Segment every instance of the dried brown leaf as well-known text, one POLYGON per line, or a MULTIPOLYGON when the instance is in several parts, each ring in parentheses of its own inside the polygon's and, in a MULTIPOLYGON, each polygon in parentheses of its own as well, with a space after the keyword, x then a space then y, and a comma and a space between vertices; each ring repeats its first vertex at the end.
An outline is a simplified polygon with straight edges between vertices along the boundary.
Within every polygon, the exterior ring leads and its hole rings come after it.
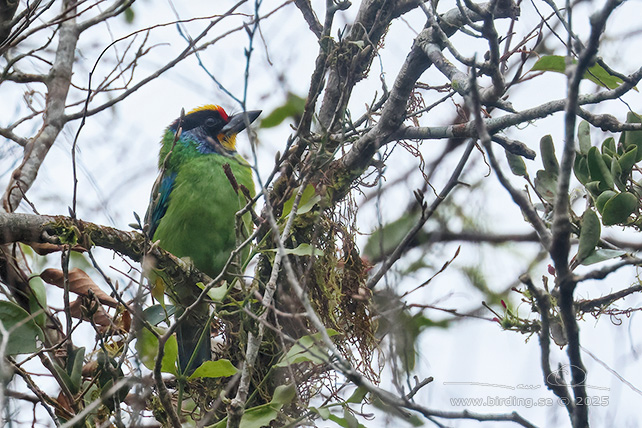
POLYGON ((64 247, 60 245, 49 243, 44 243, 32 242, 27 244, 39 255, 46 255, 55 252, 61 251, 64 247))
POLYGON ((74 416, 74 411, 72 407, 71 403, 68 397, 61 391, 58 396, 56 401, 58 405, 56 406, 55 413, 58 416, 65 419, 69 419, 74 416))
POLYGON ((122 327, 123 331, 127 332, 130 331, 131 325, 131 316, 129 312, 130 311, 124 311, 120 319, 120 323, 118 324, 123 324, 119 327, 122 327))
POLYGON ((82 371, 82 373, 81 371, 83 377, 88 378, 95 376, 98 370, 98 362, 95 360, 91 360, 83 366, 82 371))
MULTIPOLYGON (((67 246, 52 243, 42 242, 30 242, 26 244, 28 245, 39 255, 45 255, 56 252, 62 251, 67 246)), ((77 245, 70 249, 77 252, 86 252, 87 249, 79 245, 77 245)))
MULTIPOLYGON (((118 301, 107 294, 82 270, 77 268, 74 268, 69 271, 69 291, 81 296, 90 297, 89 290, 93 293, 100 302, 114 308, 118 307, 118 301)), ((56 286, 60 288, 64 288, 64 275, 62 270, 50 268, 43 271, 40 275, 43 281, 56 286)))
MULTIPOLYGON (((75 318, 85 320, 89 320, 88 315, 88 309, 86 305, 83 305, 83 298, 80 298, 69 304, 70 314, 75 318)), ((96 306, 92 316, 92 319, 95 324, 102 327, 112 327, 112 321, 109 315, 102 306, 96 306)))

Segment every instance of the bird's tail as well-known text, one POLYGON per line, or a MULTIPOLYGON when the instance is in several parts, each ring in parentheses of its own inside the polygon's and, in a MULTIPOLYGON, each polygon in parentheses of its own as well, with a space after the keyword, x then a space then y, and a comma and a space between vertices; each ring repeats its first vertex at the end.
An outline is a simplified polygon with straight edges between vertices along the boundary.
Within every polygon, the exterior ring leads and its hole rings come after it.
POLYGON ((211 343, 207 311, 207 304, 204 304, 204 308, 199 307, 188 315, 186 319, 178 325, 177 330, 178 356, 181 373, 189 375, 204 362, 211 360, 211 343))

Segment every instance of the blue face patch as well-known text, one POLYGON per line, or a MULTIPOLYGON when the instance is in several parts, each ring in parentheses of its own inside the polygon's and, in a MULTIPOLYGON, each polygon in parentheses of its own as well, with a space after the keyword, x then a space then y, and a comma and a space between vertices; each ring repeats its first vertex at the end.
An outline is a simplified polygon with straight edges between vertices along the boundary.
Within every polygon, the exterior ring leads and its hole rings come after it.
POLYGON ((194 144, 197 150, 202 154, 211 154, 216 153, 221 154, 221 151, 217 150, 219 145, 217 141, 210 136, 200 127, 198 127, 182 133, 179 141, 187 145, 194 144))

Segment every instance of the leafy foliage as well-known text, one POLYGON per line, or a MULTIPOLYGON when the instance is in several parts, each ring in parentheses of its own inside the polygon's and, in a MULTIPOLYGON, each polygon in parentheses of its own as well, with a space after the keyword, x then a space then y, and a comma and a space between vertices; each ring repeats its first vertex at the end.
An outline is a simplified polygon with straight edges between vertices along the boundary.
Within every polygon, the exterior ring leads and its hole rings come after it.
MULTIPOLYGON (((599 64, 595 64, 586 71, 584 75, 584 78, 598 85, 611 89, 615 89, 623 82, 621 78, 610 73, 599 64)), ((547 71, 565 74, 567 61, 566 57, 557 55, 548 55, 540 58, 531 69, 533 71, 547 71)))

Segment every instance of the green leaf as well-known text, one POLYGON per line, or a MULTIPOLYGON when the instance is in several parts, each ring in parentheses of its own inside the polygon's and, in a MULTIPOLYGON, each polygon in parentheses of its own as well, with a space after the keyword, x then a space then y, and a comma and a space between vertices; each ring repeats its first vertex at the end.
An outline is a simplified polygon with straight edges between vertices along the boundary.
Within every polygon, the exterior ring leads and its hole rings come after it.
MULTIPOLYGON (((296 389, 294 385, 290 384, 288 385, 280 385, 276 387, 273 397, 270 403, 261 405, 245 410, 239 425, 240 428, 260 428, 268 426, 277 418, 283 405, 289 404, 296 396, 296 389)), ((224 428, 227 424, 227 417, 215 424, 209 426, 209 428, 224 428)))
POLYGON ((290 92, 284 104, 278 107, 271 112, 264 118, 260 121, 260 128, 269 128, 277 126, 290 117, 294 118, 297 121, 304 111, 306 100, 290 92))
MULTIPOLYGON (((625 131, 622 133, 623 139, 623 145, 625 150, 629 150, 629 148, 634 146, 637 147, 637 152, 636 163, 642 160, 642 131, 625 131)), ((627 117, 626 123, 642 123, 642 118, 637 114, 632 112, 628 112, 627 117)))
POLYGON ((221 420, 211 425, 207 426, 207 428, 225 428, 227 425, 227 417, 226 417, 221 420))
MULTIPOLYGON (((610 89, 615 89, 623 82, 620 78, 612 75, 601 66, 599 64, 595 64, 587 70, 582 78, 587 79, 600 86, 610 89)), ((566 59, 564 56, 552 55, 541 57, 532 68, 531 71, 550 71, 565 74, 566 66, 566 59)), ((573 60, 573 64, 575 64, 577 60, 573 60)))
POLYGON ((73 389, 73 385, 69 375, 68 372, 55 362, 53 362, 53 367, 59 379, 66 385, 68 389, 72 390, 73 389))
MULTIPOLYGON (((321 200, 321 196, 316 194, 316 189, 312 184, 307 185, 302 194, 300 199, 299 204, 297 211, 297 215, 301 215, 306 213, 310 211, 314 206, 317 203, 321 200)), ((286 218, 291 213, 296 197, 298 193, 298 188, 289 199, 284 203, 281 218, 286 218)))
POLYGON ((347 422, 348 424, 348 428, 367 428, 362 424, 360 424, 353 413, 348 407, 349 406, 345 406, 344 409, 344 418, 347 422))
POLYGON ((590 179, 589 171, 588 166, 587 157, 578 153, 577 153, 575 158, 573 171, 577 179, 581 183, 585 185, 590 179))
MULTIPOLYGON (((0 301, 0 322, 8 334, 4 355, 0 355, 2 357, 9 355, 25 354, 34 352, 40 349, 43 336, 42 330, 38 326, 32 316, 19 306, 9 301, 0 301)), ((0 343, 3 343, 5 338, 4 334, 0 331, 0 343)))
POLYGON ((600 184, 600 190, 614 189, 614 182, 609 170, 602 156, 596 147, 591 147, 587 157, 588 165, 591 181, 598 181, 600 184))
MULTIPOLYGON (((306 256, 323 256, 324 252, 311 245, 306 243, 302 243, 293 249, 285 248, 283 252, 287 255, 306 256)), ((268 252, 277 252, 277 249, 265 249, 261 251, 268 252)))
POLYGON ((615 184, 621 193, 627 191, 626 184, 626 183, 622 181, 621 176, 615 176, 614 179, 615 184))
POLYGON ((359 423, 351 411, 346 406, 344 409, 343 418, 333 414, 332 413, 328 418, 340 426, 344 428, 365 428, 365 426, 359 423))
POLYGON ((605 154, 610 156, 611 157, 615 155, 616 153, 615 141, 613 137, 609 137, 603 141, 601 148, 601 151, 603 155, 605 154))
MULTIPOLYGON (((82 369, 84 362, 85 349, 86 348, 82 347, 75 350, 73 354, 73 363, 70 370, 68 370, 69 374, 70 383, 69 388, 73 394, 79 393, 82 382, 82 369)), ((72 359, 68 358, 68 362, 72 359)))
POLYGON ((578 127, 578 136, 580 153, 585 156, 587 155, 589 150, 591 146, 590 131, 590 124, 586 121, 582 121, 578 127))
POLYGON ((285 253, 289 255, 304 256, 309 256, 313 255, 318 256, 323 256, 324 252, 311 245, 306 243, 302 243, 293 249, 285 249, 285 253))
POLYGON ((297 211, 297 215, 299 215, 304 214, 308 212, 322 199, 320 195, 314 195, 314 196, 306 200, 301 199, 301 202, 297 211))
MULTIPOLYGON (((147 328, 142 328, 139 332, 136 343, 136 347, 142 362, 148 369, 153 370, 155 365, 155 361, 158 354, 158 340, 147 328)), ((178 348, 175 335, 173 335, 165 342, 163 359, 161 365, 161 372, 177 375, 176 363, 178 356, 178 348)), ((155 331, 162 335, 165 329, 156 328, 155 331)))
POLYGON ((328 420, 331 415, 330 410, 326 407, 314 408, 316 407, 310 407, 309 409, 314 412, 318 414, 323 420, 328 420))
POLYGON ((598 210, 602 215, 605 204, 613 197, 617 195, 618 194, 614 191, 608 190, 604 192, 603 192, 597 197, 595 201, 595 205, 598 210))
POLYGON ((33 314, 34 320, 39 327, 44 327, 47 319, 44 309, 47 308, 47 301, 46 290, 43 280, 38 276, 34 275, 29 280, 29 286, 32 292, 29 296, 29 305, 30 313, 33 314))
MULTIPOLYGON (((328 358, 327 353, 321 342, 321 333, 316 333, 314 334, 305 336, 299 339, 281 359, 276 365, 276 367, 286 367, 291 364, 306 362, 311 362, 317 364, 322 364, 326 362, 328 358)), ((339 334, 338 332, 332 329, 326 329, 329 338, 339 334)))
POLYGON ((355 426, 351 425, 350 424, 346 419, 330 413, 329 420, 331 420, 341 427, 346 428, 356 428, 355 426))
POLYGON ((126 23, 131 24, 133 23, 135 16, 135 14, 132 8, 130 7, 124 10, 124 16, 126 23))
POLYGON ((608 260, 620 257, 626 254, 626 252, 622 250, 606 249, 596 249, 594 252, 584 259, 581 263, 583 265, 589 265, 608 260))
POLYGON ((600 182, 598 181, 591 181, 587 183, 586 182, 585 186, 588 191, 595 197, 601 194, 602 192, 600 189, 600 182))
POLYGON ((534 65, 531 69, 531 71, 549 71, 556 72, 564 74, 566 67, 565 57, 557 55, 548 55, 546 56, 542 56, 534 65))
POLYGON ((364 248, 363 253, 370 261, 377 261, 386 255, 391 253, 401 242, 406 235, 419 220, 420 214, 413 211, 406 211, 401 217, 375 230, 370 236, 364 248))
POLYGON ((358 404, 362 402, 367 394, 368 392, 366 388, 362 387, 358 387, 353 393, 346 401, 348 403, 358 404))
POLYGON ((150 324, 155 326, 162 322, 167 320, 169 317, 175 313, 176 309, 175 305, 167 305, 166 304, 164 308, 163 305, 158 304, 149 307, 143 310, 143 316, 150 324))
POLYGON ((601 225, 598 216, 593 210, 589 208, 584 213, 582 217, 578 251, 577 256, 577 260, 581 262, 592 253, 599 242, 601 234, 601 225))
MULTIPOLYGON (((209 290, 207 294, 213 301, 219 302, 223 300, 227 294, 228 290, 228 285, 224 283, 218 287, 214 287, 209 290)), ((201 290, 205 289, 205 284, 201 282, 196 284, 201 290)))
MULTIPOLYGON (((397 413, 398 409, 389 404, 385 403, 379 398, 375 396, 372 401, 372 405, 373 405, 377 408, 382 410, 386 414, 392 415, 397 413)), ((404 420, 414 426, 423 426, 423 418, 415 417, 416 416, 411 416, 404 420)))
POLYGON ((598 63, 590 67, 583 77, 595 83, 600 86, 605 87, 609 89, 614 89, 621 85, 623 81, 619 77, 612 75, 598 63))
POLYGON ((637 161, 637 150, 638 152, 637 146, 633 145, 628 148, 627 149, 618 160, 618 164, 619 163, 622 170, 622 173, 628 175, 637 161))
POLYGON ((281 406, 290 403, 295 398, 296 394, 296 390, 295 385, 291 384, 287 384, 285 385, 280 385, 276 387, 271 402, 272 405, 277 405, 281 406))
POLYGON ((525 163, 522 157, 505 150, 505 154, 510 168, 512 173, 517 176, 527 176, 527 171, 525 163))
POLYGON ((420 417, 416 414, 411 414, 409 418, 407 419, 410 424, 415 427, 419 427, 424 426, 424 419, 420 417))
MULTIPOLYGON (((443 320, 435 321, 427 317, 421 312, 412 315, 409 310, 395 310, 394 317, 388 318, 384 317, 380 320, 378 331, 389 335, 394 347, 394 352, 402 365, 400 369, 409 372, 414 370, 418 351, 418 338, 427 328, 437 326, 437 327, 448 328, 449 324, 448 320, 443 320)), ((393 297, 385 294, 376 298, 375 303, 384 307, 394 307, 399 302, 393 297)))
POLYGON ((620 178, 622 174, 622 170, 620 165, 617 159, 612 159, 610 166, 610 171, 616 185, 620 191, 625 191, 626 189, 625 185, 624 184, 620 178))
POLYGON ((269 426, 271 422, 277 418, 279 411, 268 405, 262 405, 246 410, 241 419, 239 426, 241 428, 260 428, 269 426))
POLYGON ((602 221, 604 225, 611 225, 624 223, 629 217, 638 207, 638 200, 636 196, 628 192, 624 192, 618 194, 607 201, 603 208, 602 217, 602 221))
POLYGON ((557 178, 559 171, 559 165, 558 161, 556 157, 554 144, 551 135, 546 135, 541 138, 540 143, 540 149, 542 158, 542 162, 545 170, 557 178))
POLYGON ((214 361, 205 361, 200 367, 199 366, 189 378, 191 379, 198 378, 211 378, 228 377, 237 374, 238 370, 227 358, 214 361))
POLYGON ((611 175, 615 178, 623 173, 622 169, 618 161, 614 159, 613 158, 610 165, 610 169, 611 175))
POLYGON ((535 189, 542 198, 546 201, 552 204, 554 203, 557 189, 557 177, 548 171, 544 170, 538 170, 534 181, 534 185, 535 189))

